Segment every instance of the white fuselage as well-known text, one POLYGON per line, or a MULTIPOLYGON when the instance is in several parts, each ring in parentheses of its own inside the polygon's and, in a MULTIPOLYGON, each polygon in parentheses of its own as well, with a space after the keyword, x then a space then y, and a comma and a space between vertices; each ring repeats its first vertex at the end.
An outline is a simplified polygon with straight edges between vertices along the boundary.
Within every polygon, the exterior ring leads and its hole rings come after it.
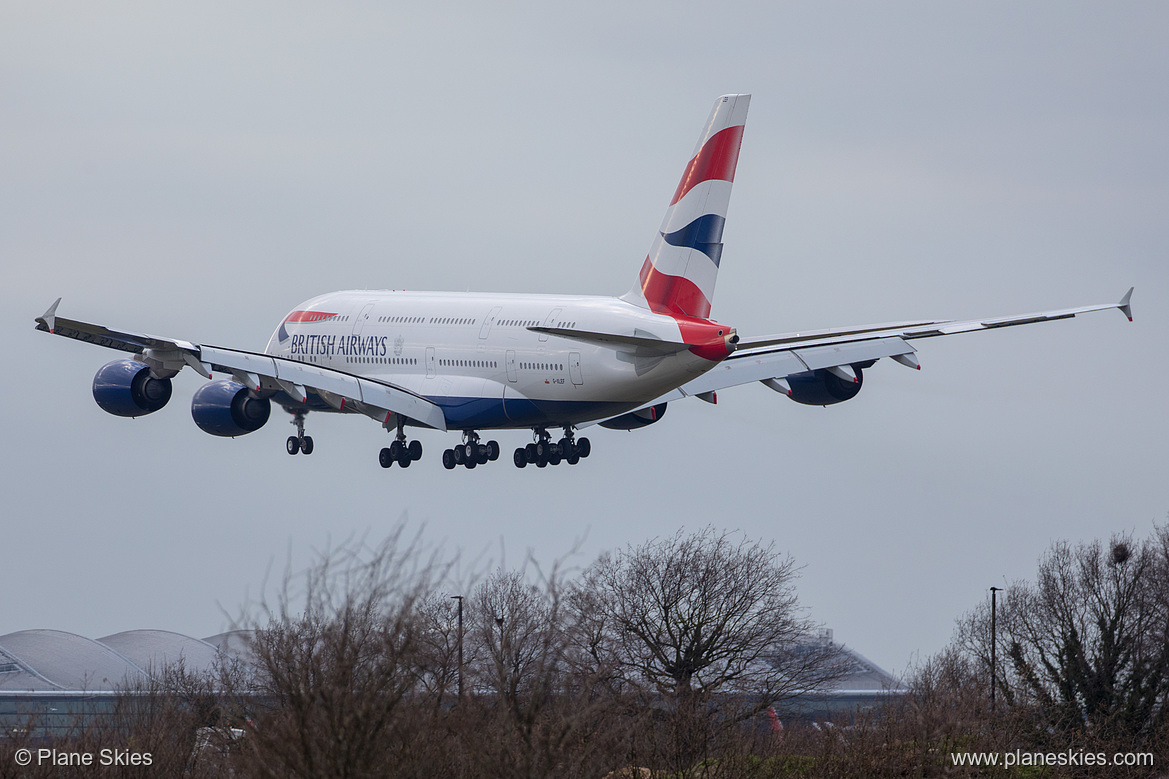
POLYGON ((607 418, 631 410, 677 387, 716 365, 717 361, 684 349, 668 355, 630 345, 602 344, 531 331, 528 327, 541 326, 679 342, 685 340, 678 321, 612 297, 354 290, 330 293, 304 302, 283 321, 266 346, 266 353, 392 383, 441 405, 450 429, 513 428, 566 425, 607 418))

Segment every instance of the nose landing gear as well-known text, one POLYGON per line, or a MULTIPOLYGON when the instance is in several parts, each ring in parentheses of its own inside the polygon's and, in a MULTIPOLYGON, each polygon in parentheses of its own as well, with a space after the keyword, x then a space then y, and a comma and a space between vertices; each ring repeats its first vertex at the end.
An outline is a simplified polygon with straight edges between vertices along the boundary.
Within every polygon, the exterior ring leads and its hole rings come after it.
POLYGON ((588 457, 591 452, 591 445, 588 438, 582 437, 578 440, 574 438, 574 434, 571 424, 563 427, 564 435, 557 443, 552 443, 550 434, 543 428, 534 428, 535 441, 524 447, 517 448, 513 455, 513 461, 516 467, 523 468, 531 463, 542 469, 549 465, 557 465, 563 461, 571 465, 577 464, 580 459, 588 457))

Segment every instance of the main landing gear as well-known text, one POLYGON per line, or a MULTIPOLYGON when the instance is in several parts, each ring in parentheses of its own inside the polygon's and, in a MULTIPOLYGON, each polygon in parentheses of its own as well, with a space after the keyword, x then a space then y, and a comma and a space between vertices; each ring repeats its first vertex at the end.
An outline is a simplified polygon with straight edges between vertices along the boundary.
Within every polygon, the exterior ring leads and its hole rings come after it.
POLYGON ((471 469, 488 462, 497 460, 500 453, 500 448, 497 442, 492 440, 484 444, 479 443, 479 436, 474 430, 466 430, 464 434, 464 443, 444 451, 442 455, 442 463, 447 470, 452 469, 459 465, 471 469))
POLYGON ((295 455, 299 453, 309 455, 313 452, 314 446, 312 437, 305 435, 304 431, 306 411, 297 411, 293 413, 294 419, 290 422, 295 425, 297 429, 297 435, 289 437, 286 442, 286 449, 289 455, 295 455))
POLYGON ((577 464, 580 459, 588 457, 591 452, 591 445, 587 436, 576 440, 571 426, 564 426, 564 435, 558 443, 552 443, 550 434, 543 428, 534 428, 536 440, 525 447, 516 448, 513 457, 513 462, 517 468, 523 468, 532 463, 541 469, 549 465, 557 465, 563 461, 571 465, 577 464))
POLYGON ((396 439, 389 447, 382 448, 379 453, 379 462, 382 468, 390 468, 396 461, 402 469, 408 467, 413 462, 421 459, 423 452, 421 442, 417 440, 407 442, 404 430, 404 419, 399 416, 396 439))

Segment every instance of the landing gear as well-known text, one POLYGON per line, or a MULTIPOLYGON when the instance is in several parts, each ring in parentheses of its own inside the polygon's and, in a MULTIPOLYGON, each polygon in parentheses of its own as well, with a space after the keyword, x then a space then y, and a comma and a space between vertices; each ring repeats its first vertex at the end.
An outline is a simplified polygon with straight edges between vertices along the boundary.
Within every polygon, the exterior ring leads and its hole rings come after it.
POLYGON ((476 467, 498 459, 501 449, 495 440, 488 441, 485 445, 480 443, 478 434, 473 430, 466 430, 464 434, 464 443, 444 451, 442 458, 444 467, 451 470, 457 465, 462 465, 468 469, 472 469, 476 467))
POLYGON ((421 442, 416 440, 407 442, 404 430, 405 418, 398 416, 397 431, 395 441, 391 443, 389 447, 382 448, 379 453, 379 464, 384 468, 390 468, 395 462, 402 468, 409 467, 411 463, 421 459, 423 452, 421 442))
POLYGON ((591 453, 591 445, 588 439, 583 437, 578 440, 574 438, 572 426, 564 426, 564 436, 556 443, 552 443, 550 434, 543 428, 534 428, 536 441, 524 447, 517 448, 513 455, 513 461, 517 468, 522 468, 532 463, 541 469, 549 465, 555 466, 564 461, 571 465, 576 464, 591 453))
POLYGON ((314 448, 312 437, 304 435, 304 420, 307 412, 301 410, 293 413, 294 419, 290 422, 295 425, 297 429, 297 435, 289 437, 286 442, 286 450, 289 455, 295 455, 301 453, 308 455, 312 453, 314 448))

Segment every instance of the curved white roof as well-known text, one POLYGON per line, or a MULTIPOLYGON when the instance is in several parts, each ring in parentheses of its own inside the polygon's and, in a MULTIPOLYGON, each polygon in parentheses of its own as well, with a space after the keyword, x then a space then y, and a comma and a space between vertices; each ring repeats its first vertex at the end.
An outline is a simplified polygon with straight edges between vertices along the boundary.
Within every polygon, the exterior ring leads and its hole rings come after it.
POLYGON ((246 652, 248 632, 236 631, 202 640, 174 632, 157 630, 133 630, 115 634, 96 640, 58 630, 25 630, 0 636, 0 692, 33 691, 111 691, 145 684, 153 673, 181 664, 187 672, 211 673, 221 655, 247 662, 246 652))
POLYGON ((128 659, 140 668, 152 673, 166 667, 175 667, 181 663, 186 672, 205 673, 214 670, 220 649, 210 643, 171 631, 153 630, 131 630, 97 639, 99 643, 109 647, 128 659))
MULTIPOLYGON (((48 689, 91 690, 110 690, 147 681, 145 673, 132 662, 112 649, 91 639, 67 632, 51 630, 27 630, 0 636, 0 649, 39 678, 49 683, 48 689)), ((14 689, 6 684, 6 689, 14 689)))

